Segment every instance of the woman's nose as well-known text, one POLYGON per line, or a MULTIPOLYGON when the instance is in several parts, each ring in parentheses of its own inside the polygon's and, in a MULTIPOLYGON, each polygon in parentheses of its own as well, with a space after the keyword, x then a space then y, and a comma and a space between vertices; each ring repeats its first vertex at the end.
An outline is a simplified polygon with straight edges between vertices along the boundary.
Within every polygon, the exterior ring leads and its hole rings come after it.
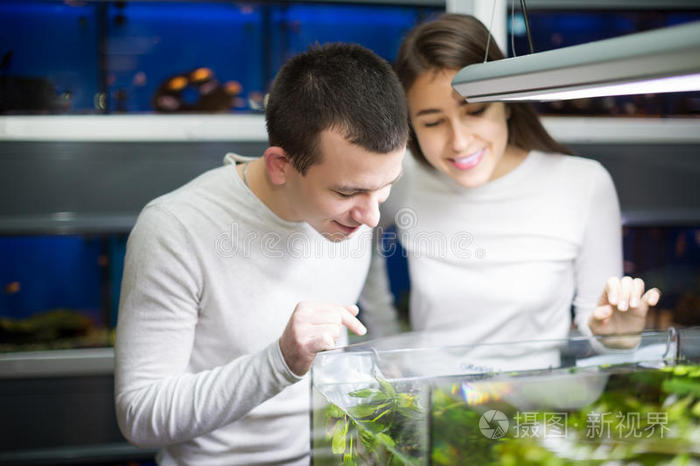
POLYGON ((472 134, 463 124, 457 123, 453 123, 451 127, 452 133, 452 148, 454 152, 459 153, 467 149, 469 145, 472 138, 472 134))

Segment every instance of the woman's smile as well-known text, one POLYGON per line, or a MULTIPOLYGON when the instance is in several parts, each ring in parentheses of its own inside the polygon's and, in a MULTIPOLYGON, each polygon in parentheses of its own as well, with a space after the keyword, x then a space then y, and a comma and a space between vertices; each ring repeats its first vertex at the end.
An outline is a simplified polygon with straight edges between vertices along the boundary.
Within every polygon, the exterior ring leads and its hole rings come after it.
POLYGON ((486 149, 481 149, 476 152, 462 157, 452 158, 448 159, 454 167, 460 170, 468 170, 473 168, 479 164, 483 158, 486 152, 486 149))

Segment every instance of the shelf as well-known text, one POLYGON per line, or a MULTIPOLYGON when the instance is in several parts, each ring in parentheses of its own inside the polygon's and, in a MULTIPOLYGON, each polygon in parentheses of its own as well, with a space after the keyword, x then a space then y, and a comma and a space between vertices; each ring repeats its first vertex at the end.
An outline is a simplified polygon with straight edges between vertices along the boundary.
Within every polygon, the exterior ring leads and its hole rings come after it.
POLYGON ((621 214, 623 226, 632 227, 639 227, 652 226, 656 227, 671 226, 690 226, 694 227, 700 224, 700 209, 667 209, 663 210, 651 210, 647 211, 641 210, 623 210, 621 214))
MULTIPOLYGON (((144 142, 195 142, 220 141, 267 142, 264 115, 228 115, 90 115, 50 116, 0 116, 0 141, 144 142)), ((700 143, 700 118, 675 118, 671 119, 651 118, 573 117, 543 117, 542 121, 554 138, 566 143, 700 143)))
POLYGON ((72 115, 50 116, 0 116, 0 141, 44 141, 107 142, 170 142, 193 141, 267 141, 264 115, 201 115, 72 115))
POLYGON ((100 348, 40 351, 11 353, 0 353, 0 379, 48 377, 65 376, 78 376, 108 374, 112 374, 114 369, 114 348, 100 348))
POLYGON ((140 461, 152 461, 157 453, 157 449, 140 449, 125 442, 123 443, 116 443, 93 445, 84 445, 50 448, 43 448, 27 450, 20 450, 5 452, 0 452, 0 465, 11 465, 16 466, 20 465, 55 464, 91 464, 113 462, 122 462, 130 464, 140 461))
POLYGON ((34 235, 47 234, 51 235, 58 234, 91 234, 129 232, 137 220, 138 213, 110 214, 100 214, 90 215, 67 212, 59 212, 54 214, 34 215, 0 216, 0 235, 13 235, 30 234, 34 235))
POLYGON ((621 144, 625 143, 640 144, 644 143, 663 144, 700 143, 700 118, 633 118, 611 117, 542 117, 543 124, 554 138, 564 143, 600 143, 621 144))
MULTIPOLYGON (((80 234, 128 233, 135 223, 138 213, 121 215, 76 215, 64 220, 60 219, 60 215, 0 217, 0 235, 55 235, 80 234)), ((700 224, 700 209, 634 210, 626 210, 622 209, 622 225, 631 227, 644 226, 675 226, 696 225, 700 224)))

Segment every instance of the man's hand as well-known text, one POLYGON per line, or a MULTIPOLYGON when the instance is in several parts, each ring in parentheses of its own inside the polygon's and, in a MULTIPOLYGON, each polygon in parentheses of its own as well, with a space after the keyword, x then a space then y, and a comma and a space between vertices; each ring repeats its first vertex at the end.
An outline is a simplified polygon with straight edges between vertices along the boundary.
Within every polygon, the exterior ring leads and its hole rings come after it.
POLYGON ((334 348, 341 332, 342 325, 359 335, 364 335, 367 331, 364 325, 355 317, 359 311, 356 305, 343 306, 329 303, 301 302, 296 307, 280 339, 280 347, 287 366, 295 375, 302 376, 309 370, 316 354, 321 351, 334 348))
MULTIPOLYGON (((654 288, 645 292, 645 285, 643 280, 626 276, 621 279, 617 277, 609 277, 605 289, 599 300, 598 306, 591 315, 589 321, 589 326, 594 335, 615 335, 640 333, 644 328, 649 307, 657 304, 660 298, 660 291, 654 288)), ((609 346, 628 347, 636 345, 637 339, 633 341, 605 342, 609 346)))

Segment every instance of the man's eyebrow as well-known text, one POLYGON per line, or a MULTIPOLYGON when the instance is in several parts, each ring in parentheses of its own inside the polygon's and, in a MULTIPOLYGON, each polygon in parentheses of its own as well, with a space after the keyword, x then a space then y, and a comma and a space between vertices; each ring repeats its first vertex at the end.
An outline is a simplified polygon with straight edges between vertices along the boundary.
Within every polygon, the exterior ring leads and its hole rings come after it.
POLYGON ((403 169, 396 178, 390 182, 380 187, 376 188, 368 188, 348 185, 338 186, 333 187, 332 190, 343 193, 360 193, 373 191, 377 191, 387 186, 395 184, 403 175, 403 169))

